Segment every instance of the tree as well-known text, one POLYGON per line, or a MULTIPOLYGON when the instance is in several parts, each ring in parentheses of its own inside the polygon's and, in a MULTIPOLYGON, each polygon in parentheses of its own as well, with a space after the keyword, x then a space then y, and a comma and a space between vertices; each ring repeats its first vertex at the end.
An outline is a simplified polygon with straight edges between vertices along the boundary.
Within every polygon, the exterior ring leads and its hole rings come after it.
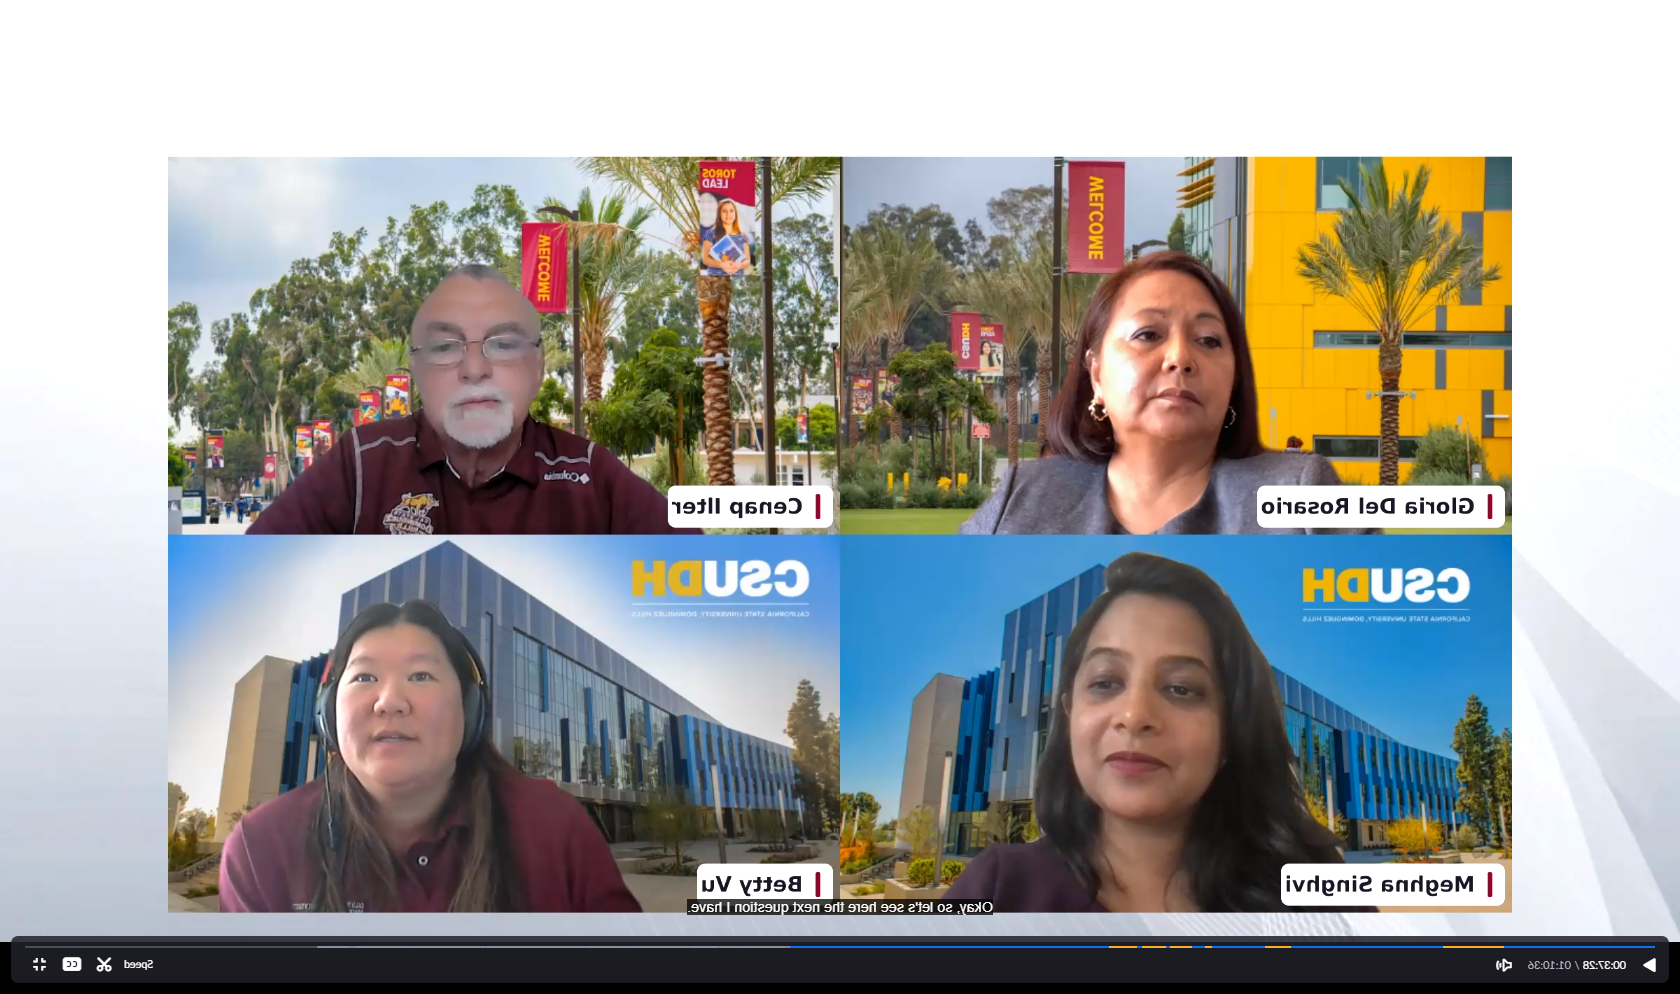
POLYGON ((346 394, 356 395, 365 390, 377 390, 383 398, 388 375, 408 372, 408 343, 406 338, 392 339, 369 337, 360 344, 355 364, 334 378, 334 386, 346 394))
POLYGON ((1438 820, 1429 823, 1426 830, 1422 819, 1407 819, 1387 823, 1385 827, 1386 837, 1391 848, 1406 853, 1426 854, 1439 849, 1442 845, 1443 823, 1438 820))
POLYGON ((623 297, 623 319, 619 334, 608 341, 615 366, 638 353, 648 335, 658 328, 667 328, 677 333, 680 344, 699 347, 698 307, 692 268, 679 253, 671 251, 647 252, 639 280, 623 297))
POLYGON ((826 822, 826 814, 837 813, 838 803, 837 783, 832 807, 825 808, 825 792, 828 785, 824 782, 827 748, 826 738, 827 727, 822 715, 820 694, 808 680, 801 680, 797 687, 795 699, 789 709, 785 733, 793 744, 793 762, 795 769, 794 794, 803 802, 806 813, 817 817, 819 830, 826 822))
POLYGON ((1191 252, 1190 237, 1190 231, 1187 227, 1184 214, 1181 210, 1176 215, 1168 230, 1166 241, 1166 246, 1169 251, 1187 253, 1191 252))
MULTIPOLYGON (((584 173, 612 181, 619 194, 639 196, 667 219, 683 236, 687 251, 697 265, 700 245, 699 159, 679 157, 597 157, 580 160, 584 173)), ((712 485, 733 485, 733 409, 730 399, 730 371, 716 362, 704 366, 703 387, 708 478, 712 485)), ((838 175, 841 161, 836 157, 790 157, 771 159, 771 203, 802 203, 827 193, 838 175)), ((729 310, 734 288, 730 277, 698 275, 696 286, 701 323, 703 357, 721 357, 729 351, 729 310)))
POLYGON ((776 364, 784 375, 778 377, 782 397, 805 408, 809 380, 823 381, 832 353, 826 334, 838 317, 838 281, 834 266, 833 232, 827 217, 819 213, 775 223, 776 343, 776 364))
POLYGON ((1438 425, 1430 427, 1426 434, 1419 440, 1407 482, 1438 484, 1452 480, 1466 484, 1470 483, 1472 466, 1478 464, 1485 465, 1485 452, 1479 441, 1454 426, 1438 425))
POLYGON ((942 848, 936 811, 931 806, 921 805, 901 815, 897 825, 897 839, 910 847, 912 860, 930 858, 936 855, 942 848))
POLYGON ((182 302, 168 310, 168 343, 169 415, 177 426, 180 422, 180 413, 187 400, 191 377, 189 362, 203 335, 197 306, 188 302, 182 302))
POLYGON ((984 813, 981 828, 984 845, 1005 844, 1017 841, 1023 828, 1023 824, 1012 803, 1000 799, 993 802, 984 813))
POLYGON ((659 843, 662 854, 673 856, 677 864, 681 864, 681 847, 684 842, 700 838, 702 834, 698 809, 685 803, 681 793, 661 790, 651 793, 647 804, 635 811, 635 828, 637 837, 659 843))
POLYGON ((569 408, 569 395, 564 385, 556 377, 545 377, 530 407, 531 416, 541 422, 557 426, 560 418, 569 408))
POLYGON ((182 450, 171 441, 168 445, 168 486, 172 488, 183 486, 189 477, 190 472, 182 450))
MULTIPOLYGON (((896 228, 884 227, 866 237, 860 233, 850 243, 847 267, 852 282, 847 295, 857 295, 856 306, 880 323, 882 334, 888 342, 888 359, 895 357, 904 349, 904 334, 909 321, 918 310, 931 304, 939 292, 949 284, 953 274, 931 239, 896 228)), ((892 425, 892 438, 902 436, 902 419, 895 413, 892 425)))
POLYGON ((704 428, 700 373, 694 361, 699 350, 681 345, 675 332, 660 328, 648 338, 639 354, 617 369, 612 386, 603 400, 590 403, 586 408, 593 438, 625 457, 647 451, 661 438, 672 442, 669 452, 668 478, 679 484, 684 483, 680 471, 685 453, 693 448, 704 428))
POLYGON ((1508 853, 1511 845, 1510 826, 1515 822, 1512 810, 1513 797, 1512 760, 1512 738, 1510 728, 1505 728, 1495 742, 1494 752, 1492 792, 1502 841, 1508 853))
POLYGON ((1379 484, 1398 484, 1399 440, 1399 381, 1402 365, 1401 337, 1439 305, 1447 304, 1499 278, 1499 266, 1484 269, 1480 246, 1461 231, 1456 233, 1437 207, 1422 207, 1431 171, 1420 165, 1415 180, 1407 173, 1392 191, 1383 169, 1370 170, 1362 164, 1360 193, 1344 178, 1339 183, 1350 206, 1338 211, 1333 232, 1299 249, 1297 273, 1319 294, 1344 299, 1379 333, 1378 366, 1382 387, 1379 450, 1379 484))
POLYGON ((225 433, 223 440, 224 465, 222 469, 205 469, 205 477, 220 484, 224 497, 236 496, 261 473, 265 452, 261 438, 255 431, 235 430, 225 433))
POLYGON ((214 817, 203 809, 195 808, 180 812, 177 821, 177 830, 184 834, 189 834, 201 839, 207 837, 213 833, 214 823, 214 817))
MULTIPOLYGON (((579 195, 576 210, 579 219, 567 222, 568 236, 578 245, 578 271, 573 305, 578 311, 578 336, 582 349, 587 402, 600 401, 610 334, 621 315, 623 301, 654 265, 652 255, 640 252, 639 229, 655 212, 645 204, 628 211, 624 196, 614 193, 598 203, 587 186, 579 195)), ((565 208, 564 203, 549 197, 544 205, 565 208)))
POLYGON ((1463 788, 1459 793, 1457 808, 1481 826, 1483 838, 1494 838, 1495 798, 1496 743, 1488 719, 1488 710, 1475 694, 1467 699, 1464 715, 1455 726, 1452 746, 1459 759, 1457 777, 1463 788))
POLYGON ((994 228, 1004 235, 1017 257, 1028 256, 1037 244, 1050 238, 1052 231, 1053 191, 1049 185, 1037 185, 1032 187, 1007 189, 987 202, 988 219, 994 228))

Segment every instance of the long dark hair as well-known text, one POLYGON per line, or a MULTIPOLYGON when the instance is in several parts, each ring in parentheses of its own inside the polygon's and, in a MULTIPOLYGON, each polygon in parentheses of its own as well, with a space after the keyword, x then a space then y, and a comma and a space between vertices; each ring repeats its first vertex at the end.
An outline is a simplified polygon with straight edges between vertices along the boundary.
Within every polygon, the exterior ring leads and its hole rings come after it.
POLYGON ((1209 629, 1215 653, 1214 668, 1222 699, 1222 741, 1225 761, 1195 809, 1181 862, 1200 912, 1286 911, 1279 893, 1280 868, 1287 863, 1342 863, 1337 837, 1312 818, 1294 764, 1272 670, 1226 593, 1204 572, 1180 562, 1144 553, 1129 553, 1108 565, 1104 591, 1082 616, 1068 638, 1050 730, 1037 770, 1034 794, 1040 827, 1095 900, 1100 882, 1101 812, 1081 787, 1072 759, 1068 710, 1093 627, 1121 595, 1142 592, 1182 602, 1195 610, 1209 629))
POLYGON ((1091 418, 1089 408, 1094 395, 1088 372, 1087 354, 1097 352, 1112 321, 1114 310, 1127 286, 1139 277, 1158 272, 1178 272, 1196 279, 1211 293, 1230 337, 1230 345, 1235 358, 1235 374, 1229 404, 1236 414, 1235 422, 1220 431, 1215 450, 1218 457, 1237 459, 1247 458, 1264 452, 1258 425, 1258 396, 1243 316, 1233 296, 1218 277, 1194 257, 1179 252, 1163 251, 1141 256, 1106 278, 1096 289, 1082 323, 1075 348, 1070 353, 1064 386, 1053 402, 1048 429, 1050 451, 1090 463, 1106 462, 1117 449, 1111 424, 1091 418))
MULTIPOLYGON (((373 799, 348 769, 339 753, 329 753, 322 803, 311 825, 311 847, 319 878, 311 908, 316 911, 344 911, 351 900, 362 901, 365 911, 396 910, 398 902, 394 864, 396 857, 377 831, 373 799)), ((489 687, 484 685, 485 729, 474 747, 459 757, 444 811, 464 810, 469 831, 449 912, 520 911, 525 903, 504 813, 496 792, 496 780, 517 772, 495 748, 490 736, 489 687)), ((464 690, 476 681, 470 644, 433 603, 414 599, 400 606, 389 603, 374 604, 360 612, 340 637, 329 659, 327 680, 319 692, 335 694, 351 651, 358 640, 371 631, 406 623, 423 627, 439 639, 464 690)))

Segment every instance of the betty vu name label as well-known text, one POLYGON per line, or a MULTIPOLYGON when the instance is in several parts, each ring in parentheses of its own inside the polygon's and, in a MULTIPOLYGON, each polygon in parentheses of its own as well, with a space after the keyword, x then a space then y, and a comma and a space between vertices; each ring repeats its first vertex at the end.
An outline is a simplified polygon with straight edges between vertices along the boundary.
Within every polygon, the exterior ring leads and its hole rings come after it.
POLYGON ((1262 528, 1451 528, 1499 530, 1506 522, 1505 490, 1495 486, 1260 486, 1257 493, 1257 524, 1262 528))
POLYGON ((836 896, 837 884, 833 867, 826 864, 803 863, 799 864, 702 864, 696 872, 696 897, 705 900, 831 900, 836 896))

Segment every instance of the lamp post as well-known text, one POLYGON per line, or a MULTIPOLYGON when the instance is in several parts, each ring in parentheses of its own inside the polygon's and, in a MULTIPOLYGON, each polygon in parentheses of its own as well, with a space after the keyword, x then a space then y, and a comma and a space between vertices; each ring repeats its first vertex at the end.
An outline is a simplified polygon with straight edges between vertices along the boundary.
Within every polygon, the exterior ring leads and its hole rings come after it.
MULTIPOLYGON (((578 232, 574 230, 567 233, 571 251, 570 272, 571 291, 568 296, 568 307, 572 321, 573 433, 584 435, 582 413, 583 380, 582 373, 578 291, 580 284, 578 232)), ((553 206, 545 206, 537 209, 537 213, 558 214, 575 223, 580 219, 579 211, 553 206)))

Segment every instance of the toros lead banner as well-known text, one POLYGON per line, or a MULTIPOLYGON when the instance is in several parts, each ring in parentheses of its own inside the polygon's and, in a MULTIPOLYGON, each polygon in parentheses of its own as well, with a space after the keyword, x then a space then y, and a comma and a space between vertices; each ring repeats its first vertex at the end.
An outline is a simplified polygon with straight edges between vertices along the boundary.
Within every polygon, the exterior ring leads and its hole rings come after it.
POLYGON ((1125 164, 1121 162, 1097 161, 1069 161, 1068 272, 1097 274, 1114 273, 1124 265, 1124 228, 1125 164))
POLYGON ((952 312, 951 317, 951 350, 956 359, 956 370, 973 371, 978 370, 980 362, 980 345, 979 332, 981 325, 981 315, 974 312, 952 312))
POLYGON ((700 165, 699 190, 701 194, 710 193, 718 199, 728 199, 747 206, 756 206, 757 164, 754 160, 701 160, 700 165))
POLYGON ((539 313, 561 313, 567 311, 567 236, 565 224, 556 222, 531 222, 523 224, 521 255, 521 286, 524 294, 539 313))
POLYGON ((981 378, 1001 377, 1003 373, 1003 355, 1004 325, 997 323, 982 323, 980 327, 979 338, 980 340, 978 374, 981 378))

